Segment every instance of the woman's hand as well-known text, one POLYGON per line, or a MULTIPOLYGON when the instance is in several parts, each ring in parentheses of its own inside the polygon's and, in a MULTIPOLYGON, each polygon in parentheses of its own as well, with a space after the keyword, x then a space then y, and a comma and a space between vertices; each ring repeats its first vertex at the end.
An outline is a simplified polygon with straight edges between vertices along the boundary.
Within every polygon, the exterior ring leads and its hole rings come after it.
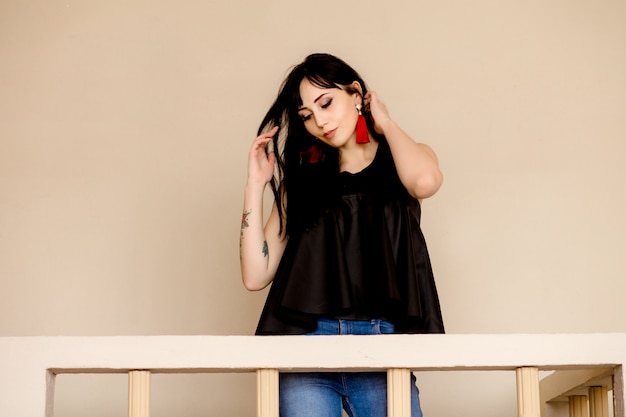
POLYGON ((370 90, 364 97, 364 110, 370 112, 374 121, 374 127, 377 133, 384 134, 385 127, 391 120, 387 109, 385 105, 380 101, 376 92, 370 90))
POLYGON ((272 150, 268 155, 266 152, 266 148, 269 142, 271 142, 273 137, 278 132, 278 127, 276 126, 270 130, 256 137, 249 153, 248 170, 248 182, 251 183, 266 185, 272 178, 274 173, 274 168, 276 161, 275 153, 272 150))
POLYGON ((390 147, 400 180, 410 194, 420 200, 431 196, 437 192, 443 182, 443 176, 439 168, 437 156, 430 147, 422 143, 417 143, 406 134, 390 117, 386 107, 379 99, 375 92, 368 92, 364 97, 364 108, 370 112, 374 121, 374 127, 377 132, 385 136, 390 147))

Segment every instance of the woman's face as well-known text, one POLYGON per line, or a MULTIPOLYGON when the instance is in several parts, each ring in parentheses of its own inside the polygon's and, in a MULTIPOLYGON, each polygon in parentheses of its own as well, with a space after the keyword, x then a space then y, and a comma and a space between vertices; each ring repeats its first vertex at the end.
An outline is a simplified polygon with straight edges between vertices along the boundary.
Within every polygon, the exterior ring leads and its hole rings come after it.
POLYGON ((305 78, 300 85, 300 95, 303 103, 297 111, 304 123, 306 130, 313 136, 331 146, 338 148, 342 147, 347 143, 354 143, 356 125, 358 116, 356 105, 361 103, 361 99, 358 93, 351 94, 341 88, 326 88, 318 87, 305 78))

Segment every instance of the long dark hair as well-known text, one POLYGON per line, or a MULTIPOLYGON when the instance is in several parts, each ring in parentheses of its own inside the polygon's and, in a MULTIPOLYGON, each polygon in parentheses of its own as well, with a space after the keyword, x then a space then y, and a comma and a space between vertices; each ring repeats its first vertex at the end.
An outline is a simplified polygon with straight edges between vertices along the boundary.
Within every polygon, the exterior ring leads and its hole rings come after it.
MULTIPOLYGON (((360 84, 363 96, 368 92, 365 82, 355 70, 339 58, 328 54, 317 53, 308 56, 304 61, 293 68, 283 82, 276 99, 262 121, 258 130, 259 135, 275 126, 279 126, 279 132, 273 139, 273 149, 277 158, 277 169, 270 184, 274 195, 280 219, 280 232, 285 231, 288 236, 299 234, 313 223, 322 210, 327 207, 337 195, 336 183, 339 172, 339 154, 338 150, 319 141, 307 131, 297 111, 302 104, 300 93, 300 85, 304 78, 320 88, 336 88, 344 90, 350 94, 359 92, 350 86, 355 80, 360 84)), ((373 121, 369 112, 363 112, 370 132, 378 141, 384 139, 373 130, 373 121)))

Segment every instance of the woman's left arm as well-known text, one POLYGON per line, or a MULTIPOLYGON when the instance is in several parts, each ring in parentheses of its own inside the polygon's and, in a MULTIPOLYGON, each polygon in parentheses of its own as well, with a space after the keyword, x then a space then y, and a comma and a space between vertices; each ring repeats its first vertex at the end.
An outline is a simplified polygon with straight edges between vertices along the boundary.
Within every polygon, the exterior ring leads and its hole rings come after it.
POLYGON ((391 119, 385 105, 378 98, 376 92, 368 92, 365 96, 365 103, 373 117, 376 131, 384 135, 388 141, 400 180, 411 195, 418 199, 428 198, 437 192, 443 181, 443 176, 439 168, 438 158, 434 152, 427 144, 417 143, 410 137, 391 119))

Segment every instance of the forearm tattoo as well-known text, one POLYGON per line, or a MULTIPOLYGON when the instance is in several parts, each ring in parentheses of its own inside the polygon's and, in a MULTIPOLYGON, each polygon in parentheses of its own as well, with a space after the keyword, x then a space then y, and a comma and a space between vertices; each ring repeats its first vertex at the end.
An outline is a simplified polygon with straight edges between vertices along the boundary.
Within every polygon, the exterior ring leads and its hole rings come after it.
POLYGON ((243 229, 249 227, 248 218, 251 212, 251 210, 244 210, 242 217, 241 227, 242 235, 243 233, 243 229))
MULTIPOLYGON (((243 233, 244 229, 249 227, 248 218, 251 213, 252 210, 244 210, 243 215, 242 213, 241 230, 241 239, 243 239, 243 233)), ((266 240, 264 240, 263 243, 262 248, 262 252, 264 257, 267 257, 269 252, 268 245, 266 240)), ((241 241, 240 243, 240 248, 241 246, 241 241)))
POLYGON ((249 227, 248 220, 248 216, 251 212, 251 210, 244 210, 243 214, 242 215, 241 225, 240 242, 240 260, 242 257, 242 252, 241 254, 242 248, 242 241, 244 237, 244 228, 245 228, 249 227))

